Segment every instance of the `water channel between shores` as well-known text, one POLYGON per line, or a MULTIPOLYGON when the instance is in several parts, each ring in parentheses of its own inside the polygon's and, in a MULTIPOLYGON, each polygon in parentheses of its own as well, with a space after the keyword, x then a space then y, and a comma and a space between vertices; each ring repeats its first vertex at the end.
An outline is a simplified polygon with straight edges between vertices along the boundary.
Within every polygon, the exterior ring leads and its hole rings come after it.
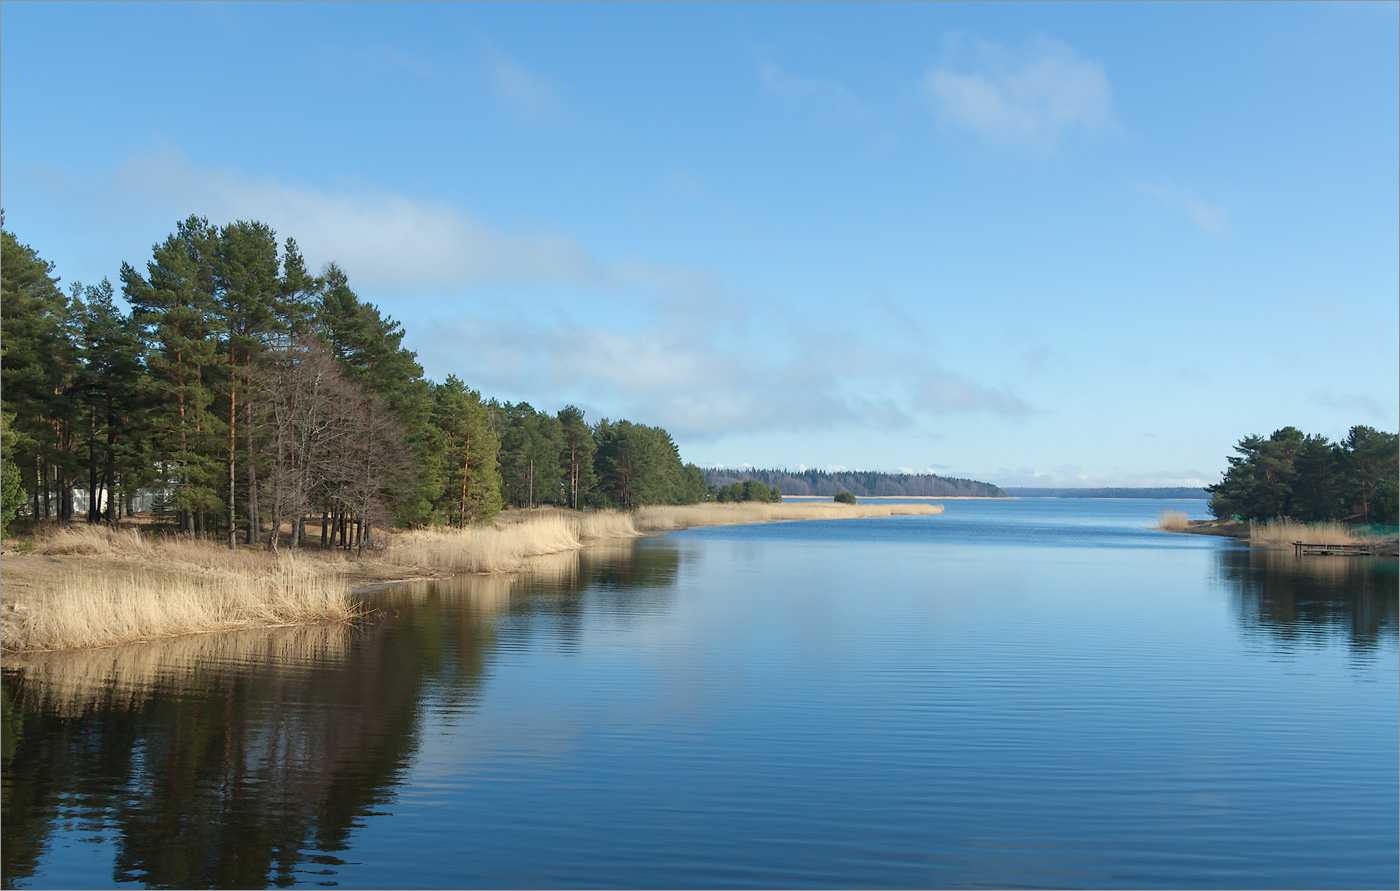
POLYGON ((1395 887, 1400 884, 1400 703, 1395 559, 1309 558, 1148 529, 1164 507, 1205 517, 1204 502, 1027 500, 947 502, 946 514, 697 529, 540 560, 530 573, 411 583, 369 595, 383 616, 374 623, 238 632, 5 662, 1 864, 4 887, 969 887, 1395 887))

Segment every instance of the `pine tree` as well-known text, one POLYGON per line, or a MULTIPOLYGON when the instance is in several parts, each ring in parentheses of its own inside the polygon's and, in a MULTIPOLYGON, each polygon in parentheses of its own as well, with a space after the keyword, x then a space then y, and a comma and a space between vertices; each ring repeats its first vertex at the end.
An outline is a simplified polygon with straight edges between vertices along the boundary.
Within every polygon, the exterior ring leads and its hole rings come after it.
POLYGON ((14 458, 31 496, 34 517, 71 518, 72 486, 83 465, 73 448, 80 421, 80 409, 75 387, 79 371, 74 300, 60 290, 51 263, 43 260, 32 247, 21 245, 10 231, 2 230, 3 246, 0 250, 0 291, 4 297, 0 310, 0 369, 4 370, 3 407, 14 416, 14 430, 18 435, 14 458))
POLYGON ((443 440, 443 486, 439 504, 449 523, 460 526, 487 521, 496 515, 502 506, 500 479, 497 463, 500 440, 492 428, 490 409, 482 403, 478 392, 470 389, 453 375, 449 375, 444 383, 433 387, 432 424, 441 432, 443 440))
POLYGON ((144 277, 128 264, 123 264, 121 275, 124 293, 149 346, 146 363, 163 410, 154 413, 155 459, 165 463, 175 476, 176 498, 182 526, 192 535, 207 528, 209 515, 225 508, 218 495, 220 462, 217 455, 228 427, 213 410, 217 383, 227 379, 227 358, 218 347, 223 325, 215 300, 215 265, 218 242, 217 232, 205 219, 191 216, 163 243, 155 246, 144 277))

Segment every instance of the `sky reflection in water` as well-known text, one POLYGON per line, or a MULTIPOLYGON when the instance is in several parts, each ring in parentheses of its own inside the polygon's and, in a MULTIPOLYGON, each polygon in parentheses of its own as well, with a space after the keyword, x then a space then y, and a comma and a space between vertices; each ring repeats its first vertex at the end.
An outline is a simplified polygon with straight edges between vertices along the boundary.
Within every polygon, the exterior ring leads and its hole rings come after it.
POLYGON ((544 562, 533 575, 411 585, 382 596, 385 619, 363 630, 301 629, 193 638, 5 665, 3 873, 6 887, 142 885, 414 887, 509 886, 927 886, 968 885, 1394 887, 1397 883, 1397 646, 1395 562, 1248 552, 1229 542, 1146 530, 1163 506, 1200 510, 1200 502, 950 502, 943 516, 696 530, 544 562))

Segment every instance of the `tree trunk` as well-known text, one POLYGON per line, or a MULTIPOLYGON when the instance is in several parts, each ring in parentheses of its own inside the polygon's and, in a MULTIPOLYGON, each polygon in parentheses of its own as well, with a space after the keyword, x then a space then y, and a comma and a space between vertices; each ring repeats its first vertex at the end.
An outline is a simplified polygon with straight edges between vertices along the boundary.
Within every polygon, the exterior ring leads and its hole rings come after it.
POLYGON ((236 501, 236 405, 237 385, 232 342, 230 336, 230 392, 228 459, 228 545, 229 549, 236 550, 237 546, 236 501))
POLYGON ((256 468, 251 458, 254 452, 252 413, 253 408, 251 396, 246 394, 245 403, 245 433, 246 445, 245 454, 249 456, 246 462, 247 479, 246 483, 247 489, 247 524, 246 541, 250 544, 258 544, 260 529, 260 508, 257 483, 256 468))
POLYGON ((88 521, 91 525, 101 522, 101 513, 98 495, 100 488, 97 466, 96 431, 96 418, 97 410, 95 405, 90 407, 89 425, 88 486, 89 494, 88 521))

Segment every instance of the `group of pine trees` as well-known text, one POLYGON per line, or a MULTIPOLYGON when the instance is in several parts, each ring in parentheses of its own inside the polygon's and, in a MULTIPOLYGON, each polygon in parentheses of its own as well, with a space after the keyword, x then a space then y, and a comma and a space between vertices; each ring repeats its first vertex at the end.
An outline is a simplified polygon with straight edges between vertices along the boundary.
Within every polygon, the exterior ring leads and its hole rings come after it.
POLYGON ((725 486, 716 486, 714 490, 716 500, 722 503, 733 502, 745 502, 776 503, 782 501, 782 493, 780 487, 776 486, 771 487, 759 480, 752 479, 739 482, 735 482, 725 486))
POLYGON ((1286 517, 1306 521, 1348 521, 1395 526, 1400 509, 1400 501, 1397 497, 1397 470, 1400 465, 1400 446, 1395 433, 1385 433, 1366 426, 1353 426, 1342 443, 1331 443, 1326 436, 1305 434, 1290 425, 1265 438, 1254 434, 1239 441, 1222 481, 1206 489, 1213 495, 1209 506, 1215 516, 1251 520, 1286 517))
POLYGON ((72 521, 75 501, 86 502, 88 522, 117 522, 151 492, 169 519, 190 535, 227 537, 228 543, 279 543, 268 531, 291 526, 291 547, 305 542, 311 526, 323 546, 371 545, 374 526, 476 523, 490 519, 505 505, 633 508, 648 503, 690 503, 710 497, 700 469, 683 463, 667 431, 623 420, 589 424, 573 405, 551 415, 528 405, 489 401, 452 375, 443 384, 426 380, 413 352, 402 348, 403 326, 357 296, 335 263, 313 276, 292 238, 281 243, 266 224, 240 221, 219 227, 193 215, 154 249, 143 271, 124 263, 119 276, 123 306, 111 282, 61 289, 52 264, 4 229, 0 362, 3 379, 3 521, 23 516, 72 521))

